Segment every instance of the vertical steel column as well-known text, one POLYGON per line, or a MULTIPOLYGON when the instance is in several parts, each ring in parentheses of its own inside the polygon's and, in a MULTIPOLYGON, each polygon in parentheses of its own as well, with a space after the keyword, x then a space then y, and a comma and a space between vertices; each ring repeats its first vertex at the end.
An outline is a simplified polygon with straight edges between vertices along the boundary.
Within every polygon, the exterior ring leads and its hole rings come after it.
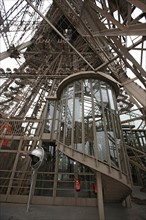
POLYGON ((58 170, 59 160, 59 151, 57 148, 56 152, 56 156, 55 167, 54 179, 53 192, 53 204, 55 204, 56 195, 57 189, 58 174, 58 170))
POLYGON ((33 172, 31 178, 31 184, 30 188, 29 195, 28 199, 26 212, 30 211, 29 210, 32 197, 33 192, 34 190, 33 191, 34 187, 34 181, 36 178, 36 170, 33 170, 33 172))
POLYGON ((97 172, 96 173, 96 177, 97 191, 97 198, 98 212, 99 220, 105 220, 104 209, 103 194, 102 186, 102 182, 101 173, 97 172))

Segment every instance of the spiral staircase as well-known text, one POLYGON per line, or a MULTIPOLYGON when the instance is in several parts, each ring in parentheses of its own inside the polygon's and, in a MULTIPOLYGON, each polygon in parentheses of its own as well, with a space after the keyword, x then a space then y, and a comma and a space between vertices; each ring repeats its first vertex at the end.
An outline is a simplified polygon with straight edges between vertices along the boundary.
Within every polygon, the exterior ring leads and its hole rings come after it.
MULTIPOLYGON (((104 201, 107 202, 121 202, 125 200, 128 195, 130 195, 131 191, 131 182, 129 176, 124 174, 112 167, 110 167, 102 162, 96 160, 96 158, 88 156, 76 150, 71 148, 71 146, 64 146, 63 144, 59 143, 58 144, 58 148, 62 153, 76 161, 90 168, 91 168, 94 173, 99 172, 101 173, 103 185, 104 201)), ((97 191, 98 193, 98 188, 97 191)))
MULTIPOLYGON (((54 156, 55 157, 58 151, 75 161, 89 168, 96 178, 97 184, 97 196, 102 199, 101 192, 103 193, 103 201, 108 202, 122 202, 131 192, 132 188, 131 184, 130 167, 134 168, 134 173, 138 172, 138 176, 142 176, 146 169, 145 154, 145 143, 146 131, 145 127, 146 117, 146 99, 145 80, 146 76, 145 67, 145 43, 146 39, 145 24, 145 2, 142 0, 137 1, 131 0, 115 1, 117 0, 101 0, 97 1, 93 0, 53 0, 51 5, 49 1, 38 0, 33 1, 27 0, 16 0, 12 6, 7 8, 7 1, 1 0, 0 5, 1 10, 0 17, 0 28, 2 43, 5 47, 0 54, 0 60, 2 65, 0 69, 0 112, 2 116, 0 119, 0 145, 4 140, 8 140, 8 146, 0 146, 0 171, 2 174, 2 179, 1 194, 0 198, 2 202, 22 202, 26 203, 29 191, 31 171, 29 153, 33 149, 40 146, 44 142, 52 143, 57 146, 57 150, 54 156), (100 71, 109 76, 112 76, 121 89, 117 99, 119 112, 124 136, 125 148, 124 148, 127 165, 125 170, 118 168, 111 163, 107 163, 74 148, 69 137, 65 145, 57 136, 57 123, 56 116, 58 113, 58 108, 56 98, 56 93, 60 83, 69 76, 82 71, 92 71, 96 74, 100 71), (5 133, 4 126, 9 124, 12 127, 11 134, 5 133), (7 58, 18 63, 10 66, 7 58), (52 129, 44 131, 48 124, 52 129), (8 66, 5 68, 2 61, 6 61, 8 66), (139 53, 139 58, 135 57, 137 50, 139 53), (52 113, 49 107, 54 108, 52 113), (133 142, 131 142, 131 135, 132 134, 133 142), (99 183, 98 177, 102 178, 99 183), (134 124, 138 124, 136 129, 134 124)), ((57 184, 57 177, 55 176, 53 191, 50 204, 55 204, 55 200, 57 184)), ((34 196, 33 202, 39 201, 47 203, 48 199, 37 198, 40 196, 34 196)), ((57 158, 55 161, 55 168, 50 168, 52 173, 57 171, 57 158)), ((110 136, 108 136, 109 141, 114 142, 110 136)), ((94 204, 96 204, 95 198, 89 198, 94 200, 94 204)))

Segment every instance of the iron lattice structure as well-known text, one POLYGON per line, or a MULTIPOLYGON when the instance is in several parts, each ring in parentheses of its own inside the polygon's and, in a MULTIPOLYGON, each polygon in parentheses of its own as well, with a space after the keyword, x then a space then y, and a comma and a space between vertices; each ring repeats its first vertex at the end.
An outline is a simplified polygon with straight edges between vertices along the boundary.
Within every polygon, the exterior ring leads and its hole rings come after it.
MULTIPOLYGON (((145 137, 146 109, 146 67, 145 63, 146 53, 146 8, 144 0, 122 0, 79 0, 53 0, 53 2, 42 0, 21 0, 15 1, 11 7, 7 9, 7 0, 1 0, 0 4, 1 10, 0 19, 1 41, 5 46, 6 50, 1 52, 0 57, 1 62, 9 57, 17 62, 17 66, 2 68, 0 70, 0 76, 1 80, 0 91, 1 96, 0 103, 0 110, 5 120, 12 120, 18 128, 20 120, 26 121, 25 133, 32 135, 38 131, 32 124, 41 120, 46 110, 46 103, 50 102, 54 99, 59 84, 67 77, 74 73, 82 71, 94 71, 95 73, 99 71, 109 74, 116 80, 120 87, 120 92, 117 100, 121 119, 126 138, 127 130, 135 137, 138 132, 142 132, 140 137, 143 141, 145 137)), ((145 171, 145 142, 133 142, 131 146, 127 137, 127 151, 128 149, 131 164, 145 171)), ((33 145, 38 144, 36 139, 33 145)), ((19 134, 19 129, 14 126, 19 134)), ((41 131, 41 127, 39 127, 39 133, 41 131)))
POLYGON ((27 91, 31 88, 33 92, 29 92, 31 99, 30 106, 32 102, 32 96, 36 96, 32 88, 36 86, 39 91, 44 82, 37 84, 38 79, 33 80, 35 81, 33 87, 29 81, 25 82, 24 76, 33 78, 41 75, 42 79, 47 77, 49 88, 46 87, 46 92, 50 95, 56 91, 58 83, 64 78, 72 73, 82 69, 86 70, 103 71, 110 74, 120 83, 121 89, 121 93, 118 100, 121 114, 130 112, 135 104, 138 110, 137 115, 132 112, 133 120, 145 120, 145 110, 146 106, 145 95, 145 36, 146 32, 145 27, 145 5, 143 1, 125 1, 121 3, 118 1, 80 1, 79 5, 76 1, 54 1, 51 6, 45 1, 34 1, 33 9, 30 1, 16 1, 14 5, 6 12, 6 1, 1 0, 1 44, 4 41, 7 51, 1 53, 1 60, 10 57, 16 59, 19 64, 21 64, 19 68, 10 69, 9 66, 5 69, 1 69, 1 79, 7 79, 1 86, 1 110, 8 116, 22 115, 20 111, 23 111, 23 116, 27 115, 28 109, 24 109, 24 104, 28 98, 27 96, 23 99, 24 94, 23 90, 27 91), (15 109, 20 105, 17 97, 23 101, 18 113, 15 109), (48 12, 43 12, 44 7, 49 9, 48 12), (13 80, 17 77, 17 81, 13 80), (13 83, 14 89, 11 86, 13 83))

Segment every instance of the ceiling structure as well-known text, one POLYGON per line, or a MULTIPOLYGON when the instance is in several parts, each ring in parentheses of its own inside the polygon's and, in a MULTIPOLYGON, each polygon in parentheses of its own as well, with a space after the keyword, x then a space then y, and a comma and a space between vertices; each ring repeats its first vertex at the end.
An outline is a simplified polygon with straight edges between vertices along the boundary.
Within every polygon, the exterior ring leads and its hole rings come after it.
POLYGON ((0 68, 0 79, 1 77, 0 92, 1 96, 0 101, 0 111, 7 117, 19 117, 23 118, 27 117, 40 118, 46 101, 48 97, 54 97, 59 84, 63 79, 72 74, 81 71, 87 71, 91 70, 96 72, 100 71, 110 75, 117 81, 120 87, 120 93, 117 100, 122 124, 135 124, 139 128, 145 129, 146 113, 146 66, 145 62, 146 56, 146 6, 144 0, 83 0, 55 0, 51 1, 43 0, 23 0, 13 1, 13 4, 8 8, 6 0, 1 0, 0 3, 1 12, 0 17, 0 29, 1 43, 4 47, 0 55, 1 64, 6 59, 10 57, 13 62, 15 59, 18 65, 10 69, 9 65, 5 68, 0 68))

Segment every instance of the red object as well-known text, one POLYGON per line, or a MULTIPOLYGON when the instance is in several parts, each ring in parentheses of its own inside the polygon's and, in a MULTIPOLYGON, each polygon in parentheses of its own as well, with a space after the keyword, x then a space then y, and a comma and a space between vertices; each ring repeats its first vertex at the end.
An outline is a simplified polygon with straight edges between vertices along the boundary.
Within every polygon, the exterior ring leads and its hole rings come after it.
POLYGON ((75 179, 75 189, 76 191, 80 191, 80 180, 79 179, 75 179))
MULTIPOLYGON (((11 130, 12 130, 10 125, 6 124, 7 125, 2 125, 1 123, 0 128, 0 134, 1 134, 5 136, 6 135, 10 135, 11 134, 11 130)), ((9 141, 8 139, 5 139, 1 141, 1 138, 0 141, 0 145, 3 146, 7 146, 9 141)))
POLYGON ((94 182, 93 187, 94 193, 97 193, 97 184, 95 183, 94 182))

